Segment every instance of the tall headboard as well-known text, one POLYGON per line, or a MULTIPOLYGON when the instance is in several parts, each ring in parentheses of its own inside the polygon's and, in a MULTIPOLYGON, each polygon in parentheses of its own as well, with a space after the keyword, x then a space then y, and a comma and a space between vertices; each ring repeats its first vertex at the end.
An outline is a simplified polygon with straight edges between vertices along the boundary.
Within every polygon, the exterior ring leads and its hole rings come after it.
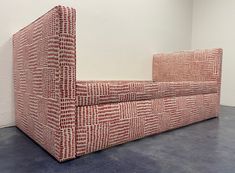
POLYGON ((61 6, 57 6, 38 19, 22 29, 13 36, 13 63, 14 85, 16 116, 16 125, 23 131, 45 148, 57 159, 61 161, 75 157, 75 97, 76 65, 76 13, 74 9, 61 6))

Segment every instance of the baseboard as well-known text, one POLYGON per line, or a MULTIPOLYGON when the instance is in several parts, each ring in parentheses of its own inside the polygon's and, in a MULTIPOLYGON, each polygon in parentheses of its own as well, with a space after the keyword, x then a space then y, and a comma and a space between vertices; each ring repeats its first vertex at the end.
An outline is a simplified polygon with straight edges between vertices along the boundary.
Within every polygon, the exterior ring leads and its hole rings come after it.
POLYGON ((235 108, 235 106, 223 105, 222 104, 219 106, 228 107, 235 108))
POLYGON ((15 126, 15 123, 7 123, 9 124, 0 125, 0 128, 11 127, 11 126, 15 126))

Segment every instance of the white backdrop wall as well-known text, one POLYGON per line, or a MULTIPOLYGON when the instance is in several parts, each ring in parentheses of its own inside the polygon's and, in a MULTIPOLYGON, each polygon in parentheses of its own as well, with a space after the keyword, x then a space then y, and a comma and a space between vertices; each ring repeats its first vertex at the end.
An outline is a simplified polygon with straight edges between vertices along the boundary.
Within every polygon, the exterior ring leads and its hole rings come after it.
POLYGON ((235 7, 235 0, 194 0, 193 5, 193 17, 192 22, 193 20, 192 35, 192 49, 199 48, 207 48, 220 47, 224 49, 223 63, 222 68, 222 85, 221 104, 231 106, 235 106, 235 82, 234 78, 235 72, 235 7))
POLYGON ((39 17, 55 6, 59 4, 73 7, 77 9, 77 49, 78 61, 77 65, 78 69, 77 74, 77 78, 81 80, 151 80, 152 60, 152 54, 156 52, 181 50, 184 49, 190 49, 191 44, 192 18, 192 0, 118 0, 61 0, 52 0, 48 1, 30 0, 19 1, 11 0, 2 0, 0 3, 0 18, 1 22, 0 33, 0 127, 14 125, 14 111, 13 96, 12 73, 12 45, 11 41, 12 35, 20 29, 39 17))

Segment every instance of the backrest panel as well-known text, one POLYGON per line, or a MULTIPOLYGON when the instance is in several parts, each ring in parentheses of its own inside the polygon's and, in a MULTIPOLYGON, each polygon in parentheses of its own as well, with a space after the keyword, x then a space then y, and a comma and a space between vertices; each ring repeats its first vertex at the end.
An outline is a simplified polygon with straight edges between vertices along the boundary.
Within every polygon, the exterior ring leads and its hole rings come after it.
POLYGON ((57 6, 41 17, 13 35, 13 63, 14 85, 15 94, 16 116, 16 125, 27 134, 41 145, 49 152, 59 160, 64 160, 75 157, 75 107, 76 57, 76 14, 75 10, 67 7, 57 6))

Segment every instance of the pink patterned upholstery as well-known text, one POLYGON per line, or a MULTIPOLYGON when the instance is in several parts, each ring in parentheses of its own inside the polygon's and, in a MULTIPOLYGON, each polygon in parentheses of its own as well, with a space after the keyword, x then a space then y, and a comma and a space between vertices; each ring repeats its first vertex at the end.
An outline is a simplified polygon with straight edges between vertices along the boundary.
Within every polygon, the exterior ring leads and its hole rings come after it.
POLYGON ((213 81, 208 81, 196 82, 192 81, 174 82, 163 82, 141 81, 76 81, 76 105, 79 106, 95 105, 99 104, 114 103, 121 102, 136 101, 154 99, 166 97, 184 96, 213 93, 217 93, 219 88, 218 87, 217 82, 213 81))
POLYGON ((55 157, 58 161, 62 161, 74 158, 78 156, 147 136, 183 126, 218 116, 219 109, 221 70, 222 49, 217 49, 190 51, 167 54, 158 54, 153 57, 153 81, 76 81, 76 41, 75 22, 76 15, 74 9, 61 6, 57 6, 41 17, 15 34, 13 38, 13 59, 16 123, 17 127, 29 136, 55 157))
POLYGON ((153 60, 153 81, 163 82, 184 81, 216 81, 220 83, 221 79, 222 49, 219 48, 217 49, 198 50, 192 51, 186 51, 171 53, 165 53, 155 54, 153 60))
POLYGON ((95 151, 130 141, 150 135, 155 134, 176 128, 184 126, 207 119, 214 117, 218 115, 218 101, 219 97, 217 93, 210 94, 176 97, 169 97, 158 99, 138 101, 109 104, 104 104, 98 105, 77 107, 76 153, 79 156, 95 151))
POLYGON ((13 37, 14 76, 16 116, 16 125, 60 161, 73 158, 75 157, 75 97, 75 88, 76 74, 75 69, 76 65, 75 42, 76 37, 75 30, 75 10, 59 6, 54 8, 44 15, 29 25, 18 32, 13 37))

